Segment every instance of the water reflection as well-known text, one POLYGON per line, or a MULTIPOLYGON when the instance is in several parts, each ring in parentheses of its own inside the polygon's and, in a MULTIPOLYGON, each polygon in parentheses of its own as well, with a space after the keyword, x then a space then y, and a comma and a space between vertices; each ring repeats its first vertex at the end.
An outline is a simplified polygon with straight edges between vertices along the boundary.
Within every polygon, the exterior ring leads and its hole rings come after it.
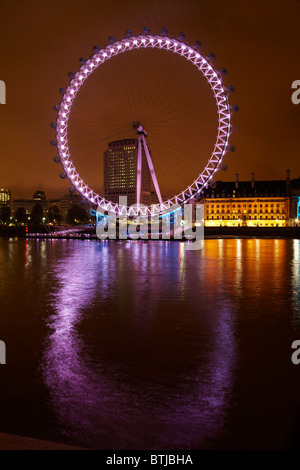
POLYGON ((140 449, 193 449, 218 446, 232 448, 284 448, 290 436, 299 444, 299 370, 291 362, 291 342, 300 337, 300 240, 245 239, 239 240, 206 240, 202 251, 185 251, 178 242, 101 242, 74 240, 20 240, 0 238, 0 269, 1 337, 7 344, 9 366, 1 369, 1 431, 81 445, 91 448, 140 449))
POLYGON ((77 241, 72 244, 62 241, 54 247, 59 250, 60 260, 55 259, 50 267, 52 283, 47 321, 49 330, 41 366, 45 382, 49 390, 51 403, 62 432, 80 444, 95 448, 134 449, 176 449, 200 447, 222 427, 229 404, 235 364, 236 349, 233 304, 226 293, 221 254, 215 259, 209 246, 206 251, 212 263, 204 263, 202 250, 185 252, 179 243, 132 242, 108 243, 94 243, 77 241), (68 244, 67 250, 62 248, 63 243, 68 244), (221 291, 221 296, 214 294, 221 291))

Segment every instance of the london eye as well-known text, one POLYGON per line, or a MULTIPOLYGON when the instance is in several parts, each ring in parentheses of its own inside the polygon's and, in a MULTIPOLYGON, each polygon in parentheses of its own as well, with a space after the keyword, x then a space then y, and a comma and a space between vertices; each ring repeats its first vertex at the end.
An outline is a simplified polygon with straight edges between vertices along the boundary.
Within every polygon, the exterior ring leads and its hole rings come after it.
MULTIPOLYGON (((182 32, 177 39, 169 36, 167 30, 163 27, 161 34, 156 35, 150 34, 149 28, 144 28, 144 34, 134 35, 128 30, 124 39, 116 40, 111 36, 109 44, 101 48, 95 46, 93 53, 88 59, 80 59, 80 66, 76 73, 69 73, 70 80, 66 88, 61 89, 61 103, 54 107, 57 113, 56 122, 51 124, 55 131, 55 140, 50 141, 57 149, 57 156, 53 159, 63 167, 60 176, 69 180, 72 190, 76 190, 93 208, 97 207, 104 211, 130 216, 162 214, 172 210, 175 205, 182 205, 198 197, 202 190, 210 184, 215 174, 219 169, 226 153, 234 150, 234 146, 230 145, 229 140, 232 128, 231 123, 232 113, 238 110, 238 106, 231 106, 229 102, 229 94, 235 89, 231 87, 226 87, 222 81, 227 69, 218 70, 214 65, 215 54, 204 55, 199 40, 194 45, 188 44, 182 32), (71 117, 77 98, 82 87, 87 85, 96 71, 103 70, 117 55, 127 57, 138 50, 150 50, 156 53, 166 53, 179 56, 181 61, 189 62, 199 76, 199 81, 204 79, 209 88, 214 99, 216 115, 215 141, 206 158, 206 162, 194 169, 195 177, 189 184, 182 188, 173 195, 163 198, 160 186, 162 178, 156 174, 155 154, 152 160, 147 143, 149 131, 142 119, 139 123, 139 114, 133 125, 138 135, 138 146, 136 192, 136 205, 124 207, 107 199, 88 183, 78 168, 78 164, 73 161, 73 155, 70 148, 69 138, 71 117), (141 191, 141 167, 142 149, 145 153, 158 203, 140 207, 141 191)), ((199 150, 196 144, 195 153, 199 150)), ((205 114, 205 110, 200 111, 205 114)))

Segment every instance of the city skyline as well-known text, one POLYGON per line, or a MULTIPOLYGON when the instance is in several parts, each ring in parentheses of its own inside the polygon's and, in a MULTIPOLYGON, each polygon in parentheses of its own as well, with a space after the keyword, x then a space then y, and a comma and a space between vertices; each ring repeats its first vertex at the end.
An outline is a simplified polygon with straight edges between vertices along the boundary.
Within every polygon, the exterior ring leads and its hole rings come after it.
MULTIPOLYGON (((275 180, 256 180, 254 171, 248 181, 240 181, 238 172, 234 181, 229 182, 217 181, 206 189, 203 189, 198 199, 190 202, 204 204, 204 213, 205 227, 263 227, 293 227, 298 226, 300 215, 300 178, 291 178, 290 170, 286 169, 285 179, 275 180)), ((119 203, 119 195, 127 197, 127 203, 129 207, 135 204, 136 186, 135 187, 136 175, 135 168, 132 164, 125 170, 124 161, 129 159, 133 163, 137 158, 137 139, 128 140, 111 142, 107 151, 107 162, 106 197, 110 196, 112 202, 119 203), (120 174, 126 170, 128 174, 119 193, 120 174), (118 191, 114 191, 118 185, 118 191)), ((91 208, 79 194, 73 191, 66 194, 57 199, 47 198, 44 191, 36 190, 31 199, 18 199, 12 198, 11 193, 8 189, 0 189, 0 207, 10 207, 12 216, 9 223, 14 223, 13 217, 21 207, 25 209, 27 215, 30 216, 32 209, 38 203, 42 204, 45 218, 49 208, 54 206, 58 208, 65 222, 68 209, 74 205, 85 206, 86 210, 91 208)), ((150 183, 150 174, 145 171, 148 167, 144 161, 144 178, 150 183)), ((158 204, 153 191, 151 204, 158 204)), ((147 203, 142 199, 141 203, 147 203)), ((149 192, 147 198, 151 197, 149 192)))
MULTIPOLYGON (((215 186, 217 183, 228 182, 226 183, 235 182, 238 177, 239 183, 251 182, 254 174, 255 182, 262 181, 285 181, 287 172, 291 173, 290 174, 290 179, 296 180, 300 178, 300 175, 293 174, 293 169, 282 168, 282 171, 278 178, 274 179, 268 178, 262 178, 258 179, 255 170, 251 171, 248 178, 241 179, 240 176, 241 174, 238 170, 231 179, 225 178, 215 178, 212 184, 209 185, 210 187, 215 186)), ((67 189, 62 188, 62 190, 56 188, 57 196, 53 196, 51 189, 46 186, 42 188, 37 185, 34 185, 32 190, 27 190, 21 193, 20 193, 19 189, 16 193, 7 185, 2 185, 0 189, 10 191, 12 199, 31 199, 32 194, 39 191, 44 192, 48 195, 50 199, 54 199, 61 196, 74 193, 78 195, 80 194, 75 190, 73 191, 67 190, 69 186, 67 184, 67 189), (19 194, 19 197, 15 197, 16 194, 19 194)), ((224 172, 219 171, 218 175, 224 176, 224 172)), ((155 195, 155 191, 151 190, 152 194, 155 195)))

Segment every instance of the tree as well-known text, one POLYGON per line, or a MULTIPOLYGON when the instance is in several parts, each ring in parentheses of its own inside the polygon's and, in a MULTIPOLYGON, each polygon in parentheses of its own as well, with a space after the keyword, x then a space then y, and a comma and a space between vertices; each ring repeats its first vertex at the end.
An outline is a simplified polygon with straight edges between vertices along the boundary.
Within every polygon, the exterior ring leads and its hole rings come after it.
POLYGON ((52 223, 60 223, 62 219, 61 213, 59 207, 55 205, 53 205, 49 207, 48 212, 48 221, 52 223))
POLYGON ((36 203, 33 207, 31 213, 31 221, 33 225, 38 225, 42 223, 43 215, 43 208, 41 204, 40 203, 36 203))
POLYGON ((14 216, 17 222, 20 223, 25 223, 27 218, 26 213, 26 211, 24 207, 18 207, 15 212, 14 216))
POLYGON ((1 223, 5 224, 5 223, 9 222, 11 214, 11 211, 9 206, 5 205, 0 208, 0 219, 1 223))
POLYGON ((77 224, 83 223, 83 224, 88 222, 89 218, 87 212, 85 208, 79 205, 75 204, 73 204, 69 209, 67 215, 67 222, 72 225, 77 224))

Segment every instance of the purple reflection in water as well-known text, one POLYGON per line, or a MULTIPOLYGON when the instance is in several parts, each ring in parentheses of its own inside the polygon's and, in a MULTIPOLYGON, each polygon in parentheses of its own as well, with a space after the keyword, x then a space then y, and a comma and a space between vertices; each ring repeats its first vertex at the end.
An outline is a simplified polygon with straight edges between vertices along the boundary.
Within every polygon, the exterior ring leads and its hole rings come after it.
MULTIPOLYGON (((55 282, 51 290, 50 313, 47 320, 48 332, 41 368, 50 396, 50 406, 55 412, 61 432, 78 444, 101 449, 179 449, 200 447, 222 427, 226 414, 235 364, 234 320, 230 300, 224 295, 221 300, 214 298, 211 277, 206 275, 202 252, 184 251, 180 243, 131 242, 96 243, 77 241, 73 243, 66 242, 66 249, 60 261, 53 264, 51 273, 55 282)), ((215 271, 214 285, 223 281, 215 271)))

